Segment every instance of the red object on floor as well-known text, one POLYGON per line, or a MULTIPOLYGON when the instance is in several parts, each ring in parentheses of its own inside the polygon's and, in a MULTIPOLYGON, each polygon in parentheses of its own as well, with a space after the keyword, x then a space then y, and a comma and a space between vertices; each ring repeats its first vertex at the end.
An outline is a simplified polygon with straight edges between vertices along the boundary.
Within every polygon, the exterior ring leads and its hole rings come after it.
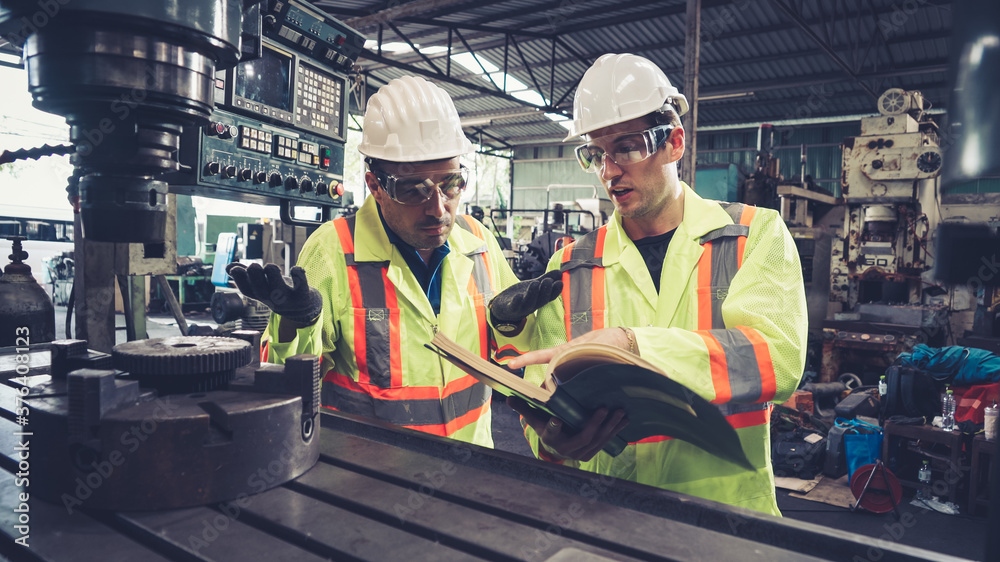
POLYGON ((887 513, 902 501, 902 489, 898 478, 885 466, 879 463, 864 465, 858 468, 851 478, 850 485, 852 493, 856 499, 861 498, 860 506, 873 513, 887 513))

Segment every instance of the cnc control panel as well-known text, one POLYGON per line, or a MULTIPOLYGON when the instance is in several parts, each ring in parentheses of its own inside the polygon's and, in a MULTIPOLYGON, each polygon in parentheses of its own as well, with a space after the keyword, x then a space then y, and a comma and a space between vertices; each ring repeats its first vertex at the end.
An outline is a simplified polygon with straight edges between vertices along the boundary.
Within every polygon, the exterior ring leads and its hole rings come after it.
POLYGON ((339 206, 351 203, 343 200, 343 145, 320 136, 275 126, 271 123, 216 109, 210 124, 201 130, 186 131, 180 157, 182 161, 199 161, 198 167, 187 172, 197 182, 175 182, 170 185, 174 192, 255 203, 268 204, 282 199, 322 206, 339 206))
POLYGON ((363 48, 364 37, 306 2, 272 0, 259 6, 260 41, 236 67, 216 72, 214 84, 215 110, 207 127, 185 127, 178 156, 182 171, 167 177, 172 192, 264 204, 292 203, 320 206, 346 206, 354 202, 344 200, 343 171, 349 94, 346 72, 363 48))

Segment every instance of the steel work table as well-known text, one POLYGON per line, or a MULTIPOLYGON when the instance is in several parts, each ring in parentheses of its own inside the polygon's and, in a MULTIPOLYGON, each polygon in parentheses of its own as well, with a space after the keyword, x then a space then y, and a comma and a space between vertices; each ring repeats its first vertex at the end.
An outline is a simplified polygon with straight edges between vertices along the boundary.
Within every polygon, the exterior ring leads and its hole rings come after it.
MULTIPOLYGON (((499 451, 488 450, 348 416, 324 414, 320 462, 303 476, 282 486, 228 504, 154 512, 75 512, 71 516, 63 506, 31 499, 29 550, 14 544, 17 500, 9 437, 18 427, 6 417, 0 421, 4 450, 0 475, 0 554, 15 559, 64 561, 247 560, 551 560, 784 560, 869 558, 872 541, 866 537, 763 515, 675 493, 590 474, 499 451)), ((879 551, 882 560, 946 560, 941 554, 894 544, 879 551)))

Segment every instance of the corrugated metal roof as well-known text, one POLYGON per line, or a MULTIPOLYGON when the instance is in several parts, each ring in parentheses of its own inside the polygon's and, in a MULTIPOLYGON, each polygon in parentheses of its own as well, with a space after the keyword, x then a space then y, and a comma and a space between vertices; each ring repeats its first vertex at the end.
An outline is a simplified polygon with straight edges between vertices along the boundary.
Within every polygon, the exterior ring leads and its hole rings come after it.
MULTIPOLYGON (((876 97, 891 86, 920 91, 936 107, 946 107, 949 93, 947 65, 953 0, 842 0, 835 2, 816 0, 756 2, 748 0, 702 0, 698 126, 754 123, 791 119, 876 113, 876 97), (709 98, 735 94, 743 96, 714 100, 709 98)), ((448 47, 450 34, 452 55, 470 50, 542 94, 552 111, 570 114, 574 87, 590 63, 605 52, 633 52, 656 62, 682 91, 686 21, 686 0, 636 0, 626 3, 610 0, 415 0, 411 2, 359 0, 322 0, 315 4, 343 21, 374 14, 382 15, 382 43, 410 41, 422 47, 448 47), (401 10, 421 6, 419 15, 394 16, 401 10)), ((566 131, 539 112, 528 116, 531 106, 510 97, 477 74, 453 62, 447 75, 448 52, 428 56, 433 66, 417 53, 377 53, 377 48, 366 52, 357 63, 369 80, 368 94, 388 80, 406 74, 421 74, 436 81, 452 95, 463 119, 495 117, 482 131, 492 136, 492 147, 561 141, 566 131)), ((377 25, 359 30, 373 40, 380 36, 377 25)))

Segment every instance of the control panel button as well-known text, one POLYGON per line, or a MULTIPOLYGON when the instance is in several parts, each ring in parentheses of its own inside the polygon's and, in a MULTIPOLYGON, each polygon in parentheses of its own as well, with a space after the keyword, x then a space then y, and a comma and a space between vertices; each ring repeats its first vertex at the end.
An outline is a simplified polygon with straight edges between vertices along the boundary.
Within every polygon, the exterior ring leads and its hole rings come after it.
POLYGON ((331 152, 329 147, 325 146, 320 146, 319 151, 319 169, 325 170, 329 169, 331 156, 330 155, 331 152))
POLYGON ((237 170, 236 166, 231 165, 223 167, 221 176, 224 178, 228 178, 235 177, 237 170))
POLYGON ((212 122, 207 125, 205 131, 207 135, 212 136, 221 135, 229 130, 226 124, 218 122, 212 122))
POLYGON ((252 170, 248 169, 240 169, 238 176, 238 181, 250 181, 253 176, 252 170))
POLYGON ((217 175, 220 171, 220 164, 217 162, 209 162, 206 166, 205 171, 206 175, 217 175))
POLYGON ((338 196, 342 196, 344 194, 345 188, 343 184, 343 183, 338 182, 335 187, 334 189, 334 193, 338 196))

